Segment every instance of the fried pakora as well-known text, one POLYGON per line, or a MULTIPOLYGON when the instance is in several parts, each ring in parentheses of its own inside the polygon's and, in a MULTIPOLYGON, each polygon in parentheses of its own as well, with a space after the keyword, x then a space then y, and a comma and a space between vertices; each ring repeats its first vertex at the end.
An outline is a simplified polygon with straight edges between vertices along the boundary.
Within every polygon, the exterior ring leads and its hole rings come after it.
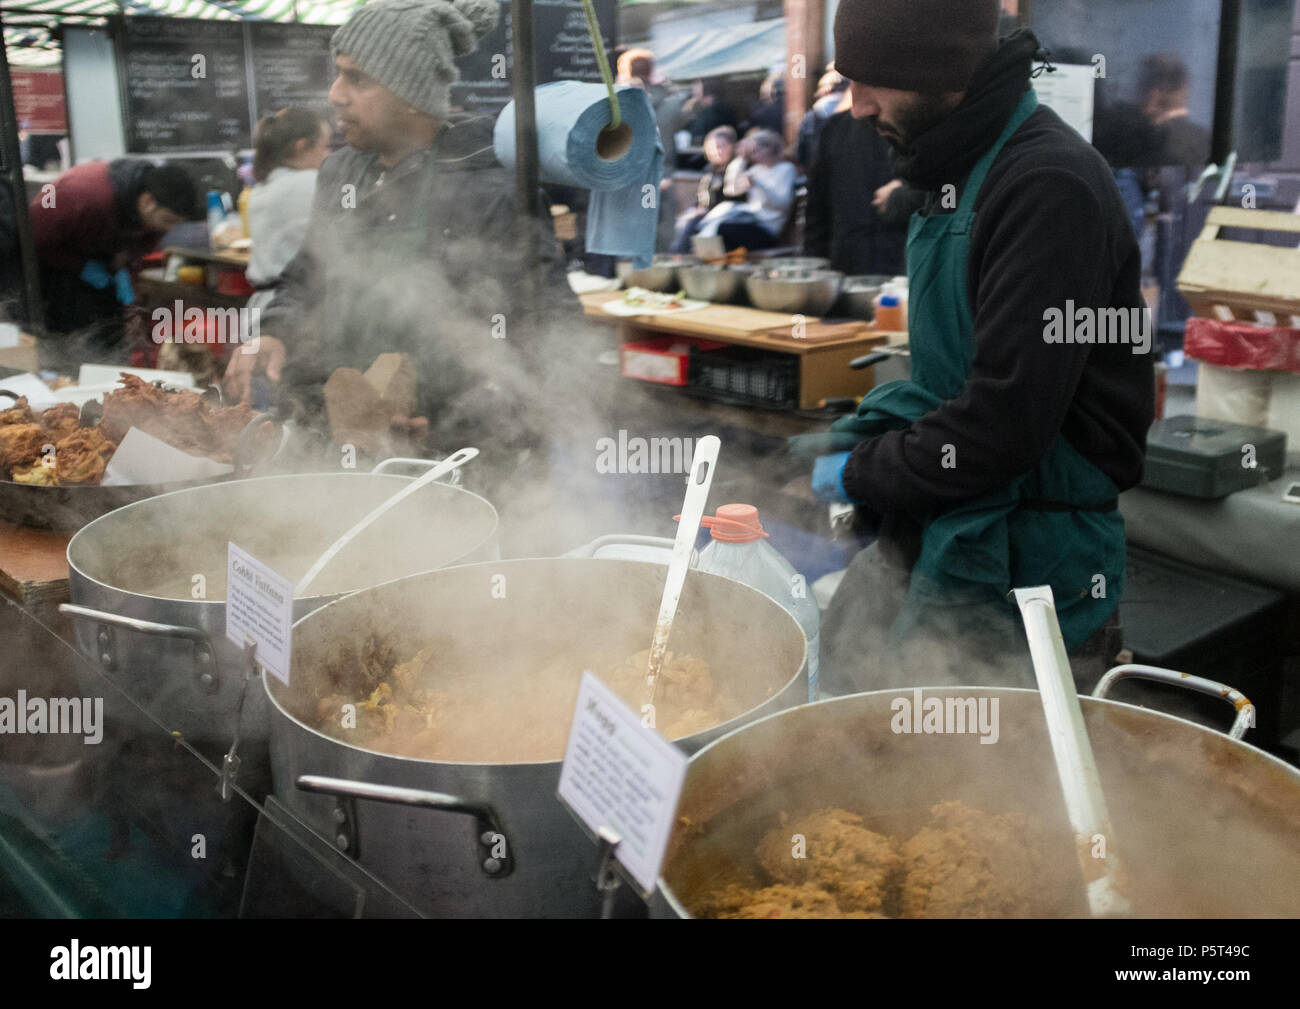
POLYGON ((15 467, 12 471, 12 479, 14 483, 36 486, 52 486, 55 482, 55 467, 46 462, 46 457, 42 457, 24 467, 15 467))
MULTIPOLYGON (((99 428, 82 428, 80 407, 62 402, 34 417, 25 397, 0 414, 0 475, 13 474, 15 482, 39 485, 92 484, 101 481, 107 462, 130 427, 137 428, 187 453, 230 463, 241 433, 256 412, 246 404, 214 409, 194 390, 165 391, 137 376, 123 372, 118 387, 104 396, 99 428), (33 466, 47 443, 56 447, 54 465, 43 470, 33 466)), ((262 446, 269 445, 275 429, 268 425, 257 441, 262 446)))
POLYGON ((73 403, 60 403, 43 411, 39 418, 39 422, 44 429, 52 434, 56 441, 70 434, 80 427, 80 407, 73 403))
POLYGON ((55 445, 55 480, 59 485, 88 484, 98 483, 102 478, 106 465, 116 448, 115 444, 107 439, 99 429, 83 427, 62 439, 55 445))
MULTIPOLYGON (((211 406, 197 391, 181 389, 168 392, 124 372, 121 377, 122 387, 105 395, 100 427, 111 440, 120 441, 130 427, 135 427, 189 454, 210 457, 220 462, 231 462, 241 431, 257 413, 246 404, 217 408, 211 406)), ((266 438, 274 431, 268 426, 266 438)))
POLYGON ((30 423, 0 425, 0 470, 8 471, 18 468, 24 468, 41 456, 43 447, 51 442, 50 434, 37 424, 30 423))
MULTIPOLYGON (((27 398, 23 396, 14 401, 11 406, 0 411, 0 426, 13 425, 24 425, 33 423, 33 414, 29 406, 27 398)), ((0 402, 9 402, 6 400, 0 400, 0 402)))
POLYGON ((103 410, 100 426, 106 437, 115 442, 120 442, 130 427, 134 426, 147 430, 161 413, 164 402, 168 394, 161 389, 134 375, 122 373, 120 377, 121 387, 105 394, 103 398, 103 410))

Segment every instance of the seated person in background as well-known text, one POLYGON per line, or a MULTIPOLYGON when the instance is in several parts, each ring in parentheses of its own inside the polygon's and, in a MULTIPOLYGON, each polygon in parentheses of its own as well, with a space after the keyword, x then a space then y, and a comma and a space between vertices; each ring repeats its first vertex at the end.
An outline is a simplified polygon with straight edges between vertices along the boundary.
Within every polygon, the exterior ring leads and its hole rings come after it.
POLYGON ((901 221, 888 219, 872 198, 893 179, 889 146, 869 122, 853 118, 851 96, 846 89, 841 94, 840 108, 826 121, 817 139, 808 176, 808 193, 804 251, 807 255, 831 259, 832 268, 851 276, 871 274, 892 276, 904 273, 908 218, 904 216, 901 221))
POLYGON ((124 158, 80 164, 58 178, 49 197, 39 192, 28 208, 33 240, 39 263, 47 335, 65 336, 78 332, 86 339, 85 347, 58 346, 51 357, 70 356, 88 361, 107 360, 126 354, 124 308, 135 300, 130 270, 169 231, 185 220, 201 216, 196 186, 184 169, 175 165, 158 166, 147 160, 124 158))
POLYGON ((722 202, 727 173, 736 149, 737 139, 736 131, 731 126, 724 126, 711 131, 705 139, 703 147, 709 166, 697 185, 696 204, 678 216, 675 234, 670 251, 674 253, 690 253, 692 239, 707 213, 722 202))
POLYGON ((758 250, 775 247, 785 227, 794 199, 796 172, 794 165, 785 158, 783 138, 771 131, 760 130, 744 139, 738 147, 738 158, 729 166, 724 195, 732 198, 717 206, 705 216, 697 232, 701 236, 722 238, 727 249, 744 248, 758 250))
POLYGON ((253 173, 256 184, 249 199, 248 209, 250 236, 253 241, 246 276, 257 289, 249 302, 249 307, 265 307, 272 300, 282 272, 301 248, 310 216, 319 167, 329 154, 332 131, 328 123, 317 113, 302 108, 286 108, 259 121, 256 133, 253 173))

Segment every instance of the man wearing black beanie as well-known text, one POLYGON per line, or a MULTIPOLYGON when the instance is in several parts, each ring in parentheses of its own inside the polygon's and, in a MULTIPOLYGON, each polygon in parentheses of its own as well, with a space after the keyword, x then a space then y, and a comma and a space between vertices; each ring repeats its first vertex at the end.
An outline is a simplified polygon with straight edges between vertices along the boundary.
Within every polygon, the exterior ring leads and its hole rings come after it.
POLYGON ((1030 80, 1039 42, 1025 29, 998 42, 999 0, 842 0, 835 21, 836 69, 850 80, 854 116, 869 120, 895 149, 897 177, 929 197, 912 221, 908 244, 911 381, 879 387, 820 444, 840 451, 816 460, 813 485, 822 499, 853 502, 880 531, 878 541, 855 558, 828 610, 822 632, 821 680, 830 694, 908 684, 1034 682, 1016 615, 1006 596, 1011 587, 1050 584, 1076 675, 1085 686, 1119 651, 1117 609, 1125 576, 1125 540, 1116 495, 1140 481, 1154 398, 1150 324, 1140 292, 1140 256, 1119 194, 1103 159, 1051 110, 1038 104, 1030 80))

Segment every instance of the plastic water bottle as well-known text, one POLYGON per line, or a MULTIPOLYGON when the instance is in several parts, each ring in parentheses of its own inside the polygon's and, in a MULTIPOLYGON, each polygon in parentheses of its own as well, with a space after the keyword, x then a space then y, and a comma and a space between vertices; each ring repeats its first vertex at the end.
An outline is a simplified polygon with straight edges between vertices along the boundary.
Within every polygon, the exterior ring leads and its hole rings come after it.
POLYGON ((225 224, 226 218, 226 212, 223 200, 223 194, 215 190, 210 190, 207 195, 207 220, 210 249, 217 249, 216 240, 217 234, 225 224))
POLYGON ((808 668, 809 702, 818 698, 818 667, 820 610, 805 580, 779 552, 766 542, 768 534, 763 531, 756 507, 744 504, 730 504, 718 508, 715 516, 706 516, 701 523, 711 529, 712 541, 700 554, 697 569, 731 578, 764 593, 791 613, 804 631, 808 644, 808 668))
POLYGON ((895 285, 891 282, 883 285, 881 294, 877 296, 875 303, 875 330, 887 332, 902 332, 907 327, 903 299, 895 285))

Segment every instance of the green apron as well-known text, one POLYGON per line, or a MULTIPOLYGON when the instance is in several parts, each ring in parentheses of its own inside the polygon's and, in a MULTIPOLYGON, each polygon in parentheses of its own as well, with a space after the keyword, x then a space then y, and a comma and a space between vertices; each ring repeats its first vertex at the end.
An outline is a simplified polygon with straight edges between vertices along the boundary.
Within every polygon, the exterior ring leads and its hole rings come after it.
MULTIPOLYGON (((912 571, 907 599, 890 631, 899 643, 926 629, 939 633, 988 632, 992 625, 1000 625, 999 633, 1013 634, 1017 625, 1007 595, 1010 588, 1046 584, 1052 587, 1066 648, 1074 650, 1115 611, 1122 593, 1125 574, 1125 536, 1114 483, 1059 435, 1036 468, 1002 488, 925 521, 920 556, 912 571)), ((967 265, 977 198, 990 168, 1005 144, 1037 108, 1036 94, 1027 90, 998 140, 973 168, 955 214, 912 217, 908 242, 909 322, 912 379, 875 388, 860 405, 857 416, 842 419, 833 429, 837 436, 869 437, 911 424, 961 393, 969 377, 973 353, 974 322, 967 289, 967 265)))

